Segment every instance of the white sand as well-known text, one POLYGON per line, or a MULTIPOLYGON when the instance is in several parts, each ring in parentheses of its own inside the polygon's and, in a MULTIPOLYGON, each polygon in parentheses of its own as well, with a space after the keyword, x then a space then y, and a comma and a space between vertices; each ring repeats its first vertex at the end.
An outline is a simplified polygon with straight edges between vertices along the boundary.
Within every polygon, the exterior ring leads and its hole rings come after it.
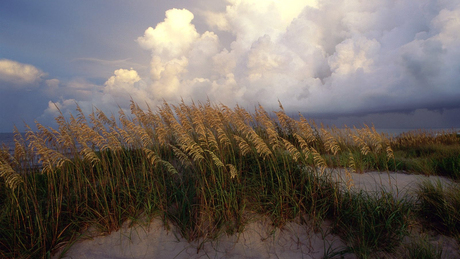
MULTIPOLYGON (((339 237, 326 233, 316 233, 306 226, 295 223, 289 223, 281 229, 273 229, 268 220, 262 219, 247 225, 242 233, 230 236, 224 235, 214 241, 208 241, 201 244, 197 242, 189 243, 175 231, 167 231, 160 220, 156 219, 147 227, 137 226, 129 228, 125 227, 118 231, 106 236, 101 236, 74 244, 63 258, 100 259, 125 259, 166 258, 188 259, 195 258, 286 258, 290 259, 299 258, 322 258, 328 253, 336 252, 346 247, 339 237)), ((325 230, 329 228, 325 222, 321 229, 325 230)), ((343 258, 357 258, 351 254, 343 258)))
MULTIPOLYGON (((159 219, 154 219, 149 226, 137 225, 131 228, 125 227, 106 236, 98 236, 75 243, 62 258, 75 259, 131 259, 164 258, 190 259, 195 258, 286 258, 290 259, 299 258, 322 258, 326 255, 343 250, 345 246, 344 242, 338 237, 329 233, 327 223, 323 224, 320 232, 316 233, 307 226, 291 222, 281 229, 273 229, 267 219, 260 219, 248 224, 243 232, 232 236, 223 235, 216 240, 212 241, 188 243, 175 229, 167 231, 159 219)), ((413 195, 418 183, 426 180, 446 184, 452 184, 448 179, 436 176, 428 177, 420 175, 411 175, 399 173, 386 173, 371 172, 363 174, 351 174, 354 184, 353 189, 377 193, 384 189, 391 192, 396 196, 413 195)), ((344 171, 334 170, 331 175, 339 181, 344 182, 345 176, 344 171)), ((448 247, 450 254, 458 255, 458 246, 448 247)), ((357 258, 353 255, 348 254, 343 258, 357 258)), ((59 253, 53 258, 59 258, 59 253)))
MULTIPOLYGON (((458 185, 446 177, 438 176, 430 176, 399 173, 389 172, 380 172, 373 171, 360 174, 358 173, 350 173, 353 185, 350 189, 358 191, 363 190, 367 192, 378 194, 384 190, 391 193, 396 197, 400 198, 410 196, 414 196, 419 184, 426 181, 436 184, 440 183, 441 185, 446 186, 454 184, 458 185)), ((334 180, 343 183, 345 186, 348 179, 344 171, 335 169, 330 172, 334 180)))

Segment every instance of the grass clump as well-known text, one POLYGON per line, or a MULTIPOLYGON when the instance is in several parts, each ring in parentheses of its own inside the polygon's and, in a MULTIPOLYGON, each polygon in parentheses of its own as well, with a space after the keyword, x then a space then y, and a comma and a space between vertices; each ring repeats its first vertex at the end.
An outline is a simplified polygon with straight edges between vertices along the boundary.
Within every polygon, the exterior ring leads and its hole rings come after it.
POLYGON ((390 193, 383 192, 378 196, 362 191, 358 193, 354 192, 345 192, 339 201, 337 214, 335 219, 336 225, 335 229, 347 242, 349 246, 349 252, 353 252, 360 258, 369 258, 374 254, 378 252, 384 252, 389 253, 394 252, 396 247, 399 246, 404 236, 408 234, 408 229, 412 206, 410 202, 394 198, 390 193))
POLYGON ((458 240, 460 240, 460 189, 456 187, 443 186, 439 181, 437 185, 430 182, 425 182, 420 185, 418 193, 418 201, 419 205, 418 212, 421 218, 428 223, 427 226, 441 233, 454 237, 458 240))
POLYGON ((391 141, 394 149, 395 157, 396 169, 411 172, 422 173, 428 175, 442 175, 456 180, 460 179, 460 135, 454 131, 442 132, 412 131, 400 135, 391 141))
POLYGON ((443 250, 441 244, 434 244, 429 241, 427 236, 421 236, 421 237, 411 240, 411 242, 405 245, 405 250, 404 255, 403 253, 404 258, 413 259, 439 259, 443 258, 443 250))

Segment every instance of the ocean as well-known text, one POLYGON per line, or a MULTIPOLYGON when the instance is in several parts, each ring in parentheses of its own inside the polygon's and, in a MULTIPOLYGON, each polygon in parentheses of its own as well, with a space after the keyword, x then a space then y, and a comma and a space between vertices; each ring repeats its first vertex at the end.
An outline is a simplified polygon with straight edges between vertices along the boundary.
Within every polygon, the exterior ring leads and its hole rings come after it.
POLYGON ((14 133, 0 133, 0 148, 4 146, 6 146, 11 154, 13 153, 15 145, 14 140, 14 133))

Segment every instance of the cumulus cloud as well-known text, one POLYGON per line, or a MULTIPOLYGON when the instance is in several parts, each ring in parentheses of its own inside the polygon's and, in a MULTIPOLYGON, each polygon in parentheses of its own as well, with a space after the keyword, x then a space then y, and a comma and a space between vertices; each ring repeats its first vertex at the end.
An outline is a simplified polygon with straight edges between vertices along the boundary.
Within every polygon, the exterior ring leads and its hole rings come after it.
POLYGON ((131 98, 140 103, 148 102, 154 106, 163 100, 175 102, 181 99, 210 100, 231 105, 238 103, 245 106, 251 106, 258 102, 267 107, 275 107, 279 99, 287 110, 306 112, 311 114, 344 116, 348 115, 391 112, 403 112, 425 109, 460 108, 460 76, 460 4, 443 0, 382 0, 362 2, 357 0, 339 1, 328 0, 320 1, 291 0, 287 1, 249 0, 229 0, 224 12, 202 12, 211 30, 199 33, 193 24, 194 14, 187 9, 172 9, 167 11, 165 20, 154 27, 149 27, 137 41, 139 46, 151 52, 150 73, 149 78, 141 78, 134 69, 118 69, 91 99, 98 104, 107 104, 115 99, 117 103, 125 102, 131 98), (234 38, 230 44, 223 44, 218 36, 223 32, 232 34, 234 38))
POLYGON ((74 99, 67 99, 59 102, 54 102, 50 101, 49 100, 47 109, 45 110, 43 116, 42 114, 42 118, 47 117, 54 118, 60 115, 60 111, 64 114, 70 110, 75 110, 77 101, 74 99))
POLYGON ((146 49, 151 49, 155 55, 166 59, 171 58, 175 58, 183 55, 189 50, 190 46, 199 36, 194 26, 191 22, 195 16, 191 12, 185 9, 180 10, 178 9, 173 9, 166 11, 166 17, 164 22, 158 24, 155 28, 149 27, 145 32, 144 36, 137 39, 140 46, 146 49))
POLYGON ((271 106, 279 100, 285 103, 285 108, 319 114, 363 114, 377 112, 409 111, 419 109, 436 109, 449 105, 457 108, 460 95, 459 81, 460 61, 460 5, 447 1, 414 0, 396 1, 373 1, 364 3, 353 0, 342 2, 329 0, 321 1, 301 1, 293 0, 288 3, 275 1, 249 0, 229 0, 225 12, 203 12, 213 32, 209 31, 199 34, 193 25, 193 14, 186 9, 166 11, 166 20, 153 28, 147 28, 144 36, 138 39, 139 44, 152 52, 150 84, 148 88, 152 100, 163 98, 174 101, 181 97, 206 98, 220 102, 250 104, 258 102, 271 106), (219 41, 219 31, 231 32, 236 37, 227 50, 219 41))
POLYGON ((5 82, 0 84, 0 86, 8 85, 4 83, 13 84, 15 88, 20 87, 24 87, 37 86, 37 84, 45 74, 40 70, 33 65, 20 63, 12 60, 4 59, 0 59, 0 82, 5 82))
POLYGON ((150 98, 151 94, 150 94, 144 81, 140 77, 136 70, 130 69, 119 69, 114 72, 114 75, 107 80, 104 85, 103 92, 102 103, 105 105, 111 103, 114 99, 117 104, 122 105, 126 104, 126 100, 132 99, 138 103, 142 104, 143 103, 152 101, 150 98))

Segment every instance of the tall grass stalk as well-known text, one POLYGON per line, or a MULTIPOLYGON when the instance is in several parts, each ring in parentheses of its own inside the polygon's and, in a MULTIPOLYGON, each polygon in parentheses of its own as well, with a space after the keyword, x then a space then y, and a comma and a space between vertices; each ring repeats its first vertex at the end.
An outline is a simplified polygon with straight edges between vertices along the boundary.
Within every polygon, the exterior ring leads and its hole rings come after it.
POLYGON ((455 157, 460 153, 458 137, 448 132, 439 135, 411 134, 394 137, 379 133, 372 127, 338 129, 320 126, 300 115, 298 120, 287 116, 283 107, 272 116, 259 105, 253 114, 238 106, 232 109, 224 105, 214 105, 208 102, 187 104, 183 101, 176 106, 166 103, 154 110, 149 107, 144 111, 133 101, 130 106, 131 116, 120 108, 117 119, 95 108, 87 117, 77 105, 77 115, 66 118, 62 113, 56 117, 58 130, 36 123, 37 131, 28 130, 24 136, 15 129, 15 149, 12 154, 5 148, 0 150, 0 258, 49 258, 54 250, 67 244, 91 225, 106 234, 118 229, 129 218, 161 216, 166 224, 174 223, 188 240, 200 238, 216 238, 222 231, 230 234, 241 231, 252 213, 270 216, 274 225, 280 227, 288 221, 298 217, 318 223, 325 219, 336 219, 336 232, 347 239, 353 251, 364 256, 374 249, 390 250, 398 243, 406 228, 406 218, 411 213, 405 204, 389 198, 379 199, 361 194, 352 194, 339 188, 339 184, 332 181, 327 168, 345 167, 350 172, 363 172, 367 170, 393 170, 404 167, 401 161, 411 159, 406 151, 419 147, 415 141, 421 141, 422 145, 444 145, 442 151, 436 151, 429 163, 438 171, 457 178, 455 157))

